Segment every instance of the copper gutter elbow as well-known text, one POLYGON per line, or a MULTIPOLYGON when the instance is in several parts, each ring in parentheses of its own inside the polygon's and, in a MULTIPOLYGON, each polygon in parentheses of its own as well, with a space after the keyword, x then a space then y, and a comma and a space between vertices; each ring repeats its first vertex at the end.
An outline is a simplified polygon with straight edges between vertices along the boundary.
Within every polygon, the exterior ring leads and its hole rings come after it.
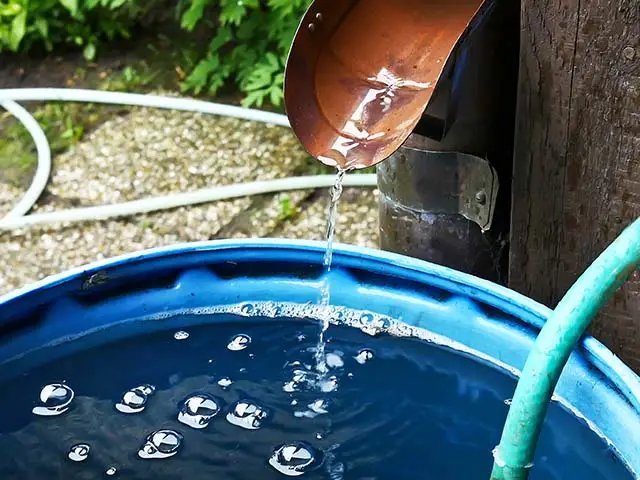
POLYGON ((463 38, 490 0, 316 0, 311 5, 301 21, 289 54, 285 76, 285 107, 294 132, 310 155, 328 165, 349 168, 364 168, 381 162, 399 148, 414 130, 437 88, 445 67, 463 38))

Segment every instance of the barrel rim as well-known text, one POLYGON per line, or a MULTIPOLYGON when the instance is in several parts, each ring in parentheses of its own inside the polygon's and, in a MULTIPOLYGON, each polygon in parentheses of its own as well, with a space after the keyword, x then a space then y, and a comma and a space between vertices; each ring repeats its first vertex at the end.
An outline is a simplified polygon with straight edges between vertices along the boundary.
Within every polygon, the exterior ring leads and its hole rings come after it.
MULTIPOLYGON (((374 261, 381 267, 399 267, 405 270, 443 280, 450 291, 513 314, 523 322, 538 330, 542 328, 553 310, 516 291, 487 280, 437 264, 391 252, 335 242, 333 257, 335 264, 346 258, 374 261)), ((253 239, 226 239, 183 243, 147 249, 112 257, 94 262, 53 275, 0 296, 0 310, 9 304, 44 290, 49 290, 81 278, 86 278, 107 268, 112 269, 127 265, 144 263, 167 257, 225 250, 283 250, 316 255, 320 260, 326 249, 326 242, 307 240, 298 240, 271 238, 253 239)), ((640 413, 640 378, 618 357, 602 343, 590 335, 585 335, 580 343, 588 359, 633 405, 640 413)))

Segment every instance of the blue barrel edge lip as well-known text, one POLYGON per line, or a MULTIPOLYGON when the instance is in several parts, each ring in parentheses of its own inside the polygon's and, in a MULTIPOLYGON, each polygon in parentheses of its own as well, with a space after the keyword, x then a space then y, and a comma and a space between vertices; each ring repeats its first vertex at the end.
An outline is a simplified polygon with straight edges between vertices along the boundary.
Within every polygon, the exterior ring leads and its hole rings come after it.
MULTIPOLYGON (((44 298, 43 303, 56 297, 61 292, 78 290, 95 276, 105 271, 112 272, 129 269, 157 269, 157 262, 164 261, 183 265, 185 269, 198 267, 198 257, 205 255, 221 256, 238 255, 249 258, 254 255, 274 261, 289 256, 288 260, 320 266, 326 246, 325 242, 278 239, 251 239, 247 240, 219 240, 181 244, 150 249, 107 259, 54 275, 0 297, 0 326, 4 325, 26 308, 32 308, 36 297, 44 298)), ((442 266, 384 251, 341 244, 336 244, 334 254, 335 275, 340 275, 340 268, 355 267, 375 270, 372 274, 380 276, 392 276, 401 274, 403 280, 409 280, 449 291, 454 294, 497 309, 517 317, 520 321, 539 331, 552 310, 537 302, 505 287, 442 266)), ((591 336, 585 336, 578 347, 589 365, 599 371, 626 401, 632 412, 640 419, 640 378, 605 346, 591 336)), ((636 474, 640 469, 640 446, 629 446, 629 451, 622 456, 636 474)), ((567 369, 577 380, 586 375, 588 368, 580 366, 579 361, 567 369), (586 372, 572 372, 581 368, 586 372)), ((614 435, 622 439, 627 425, 616 425, 614 435)), ((594 406, 592 414, 600 419, 603 414, 594 406)), ((617 450, 619 444, 608 435, 617 450)), ((221 258, 216 258, 219 264, 225 261, 221 258)), ((608 400, 603 400, 605 406, 608 400)))

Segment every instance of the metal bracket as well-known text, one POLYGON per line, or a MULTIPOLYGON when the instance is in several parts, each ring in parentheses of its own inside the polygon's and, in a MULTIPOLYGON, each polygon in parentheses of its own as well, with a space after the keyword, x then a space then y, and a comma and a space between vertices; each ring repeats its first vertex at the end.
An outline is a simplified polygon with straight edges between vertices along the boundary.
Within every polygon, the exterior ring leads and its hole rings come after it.
POLYGON ((420 212, 454 214, 459 214, 471 221, 478 224, 484 232, 491 228, 499 184, 497 173, 488 161, 479 157, 458 152, 432 151, 403 146, 377 167, 380 193, 405 206, 420 212))

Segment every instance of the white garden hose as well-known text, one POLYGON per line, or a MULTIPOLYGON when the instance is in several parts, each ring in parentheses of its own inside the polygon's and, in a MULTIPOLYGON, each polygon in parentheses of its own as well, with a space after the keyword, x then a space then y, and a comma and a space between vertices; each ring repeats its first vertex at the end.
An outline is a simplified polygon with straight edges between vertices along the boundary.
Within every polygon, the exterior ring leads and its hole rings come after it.
POLYGON ((38 123, 28 111, 12 100, 0 100, 0 106, 5 109, 20 121, 32 137, 36 147, 38 161, 37 168, 30 186, 24 196, 4 218, 0 220, 0 224, 26 215, 37 201, 46 187, 51 170, 51 154, 48 141, 44 132, 38 123))
MULTIPOLYGON (((288 178, 217 187, 190 192, 144 199, 117 204, 65 210, 25 216, 37 201, 46 186, 51 168, 51 154, 46 136, 34 118, 15 101, 64 101, 112 104, 180 110, 225 116, 289 127, 289 122, 286 116, 274 113, 199 100, 152 95, 77 89, 29 88, 0 90, 0 105, 14 115, 27 129, 35 142, 38 158, 38 166, 31 186, 20 202, 0 222, 0 231, 40 224, 97 220, 138 214, 219 200, 269 193, 302 189, 327 188, 334 184, 334 175, 322 175, 288 178)), ((344 187, 375 187, 377 183, 375 174, 345 176, 344 187)))

